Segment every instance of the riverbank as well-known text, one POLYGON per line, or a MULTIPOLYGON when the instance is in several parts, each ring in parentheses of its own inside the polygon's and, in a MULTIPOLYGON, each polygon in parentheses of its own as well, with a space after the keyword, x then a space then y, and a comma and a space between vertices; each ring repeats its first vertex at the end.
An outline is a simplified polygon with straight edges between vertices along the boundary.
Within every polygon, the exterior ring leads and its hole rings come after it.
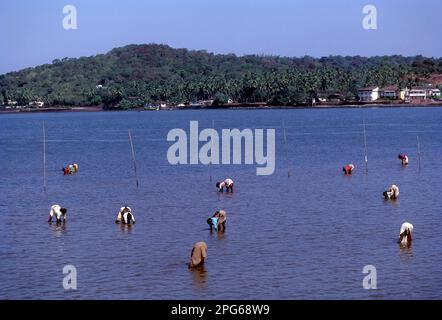
MULTIPOLYGON (((345 104, 319 104, 312 106, 307 105, 287 106, 278 106, 268 105, 264 103, 234 104, 211 106, 174 106, 164 107, 157 111, 193 110, 200 110, 233 109, 231 110, 239 109, 243 110, 248 109, 255 110, 259 109, 263 110, 282 109, 338 109, 349 108, 353 109, 358 108, 362 109, 367 108, 387 108, 416 107, 442 107, 442 101, 434 102, 414 104, 408 103, 367 103, 345 104)), ((109 109, 98 106, 84 106, 82 107, 61 107, 39 108, 28 108, 0 109, 0 114, 32 113, 49 112, 99 112, 103 111, 107 112, 126 111, 143 111, 150 112, 158 110, 147 110, 143 108, 139 108, 126 110, 118 109, 109 109)))
POLYGON ((94 112, 105 111, 102 107, 92 106, 85 106, 83 107, 61 107, 39 108, 18 108, 4 109, 0 109, 0 114, 2 113, 6 113, 6 114, 10 113, 14 114, 15 113, 28 113, 51 112, 94 112))

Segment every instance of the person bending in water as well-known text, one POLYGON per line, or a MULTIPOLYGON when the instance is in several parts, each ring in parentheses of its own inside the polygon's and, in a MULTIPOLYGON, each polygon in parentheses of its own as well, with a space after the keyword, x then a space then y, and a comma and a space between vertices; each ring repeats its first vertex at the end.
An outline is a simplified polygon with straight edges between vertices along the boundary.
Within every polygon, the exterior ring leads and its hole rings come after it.
POLYGON ((197 267, 204 264, 206 259, 207 259, 207 244, 204 242, 197 242, 199 243, 195 243, 191 252, 190 262, 189 263, 189 268, 192 268, 197 267))
POLYGON ((411 245, 412 239, 413 225, 410 223, 406 222, 401 225, 401 226, 399 238, 398 242, 402 245, 407 246, 411 245))
POLYGON ((126 206, 125 207, 121 207, 119 213, 118 211, 117 217, 114 223, 132 224, 130 223, 135 224, 135 219, 133 215, 130 207, 126 206))
POLYGON ((229 191, 233 193, 233 189, 234 183, 232 179, 228 178, 221 182, 217 182, 216 185, 217 189, 218 188, 220 192, 223 192, 225 186, 226 189, 226 192, 230 192, 229 191))
POLYGON ((399 195, 399 189, 396 185, 392 185, 389 189, 383 192, 383 197, 384 195, 385 199, 397 199, 399 195))
POLYGON ((401 161, 402 165, 404 166, 408 165, 409 161, 409 159, 407 155, 403 154, 399 154, 398 157, 401 161))
POLYGON ((62 170, 65 176, 66 175, 70 174, 74 174, 78 173, 78 164, 72 164, 68 165, 69 166, 63 168, 62 170))
POLYGON ((219 210, 218 212, 217 210, 213 216, 214 217, 209 218, 207 221, 210 227, 211 232, 213 229, 213 227, 216 231, 219 230, 225 231, 226 229, 226 219, 227 221, 226 212, 223 210, 219 210))
POLYGON ((354 169, 355 168, 353 164, 349 164, 343 167, 343 172, 344 170, 345 175, 351 175, 354 169))
POLYGON ((57 223, 66 222, 66 217, 67 209, 65 208, 63 208, 59 205, 53 205, 50 210, 48 221, 48 222, 52 223, 52 219, 55 215, 56 221, 57 223))
POLYGON ((220 210, 216 212, 215 211, 214 217, 217 217, 218 219, 218 228, 223 230, 224 231, 226 230, 226 226, 227 216, 226 212, 224 210, 220 210))

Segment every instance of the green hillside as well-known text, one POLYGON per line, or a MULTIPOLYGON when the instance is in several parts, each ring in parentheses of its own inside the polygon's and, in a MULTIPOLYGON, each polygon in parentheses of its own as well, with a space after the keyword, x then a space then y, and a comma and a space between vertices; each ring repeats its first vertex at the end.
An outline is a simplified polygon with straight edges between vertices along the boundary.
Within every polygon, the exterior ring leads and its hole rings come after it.
POLYGON ((0 105, 11 99, 23 106, 32 101, 44 101, 47 106, 78 106, 101 105, 111 108, 129 108, 162 101, 173 104, 184 103, 208 99, 215 99, 215 103, 224 103, 230 98, 237 102, 267 102, 280 105, 302 103, 318 93, 339 93, 349 99, 354 98, 358 88, 374 85, 382 87, 387 85, 414 86, 432 75, 442 73, 442 58, 388 56, 367 58, 358 56, 352 57, 333 56, 315 59, 311 57, 292 58, 271 56, 244 56, 211 54, 205 51, 192 51, 184 49, 174 49, 165 45, 148 44, 150 45, 131 45, 114 49, 107 53, 90 57, 68 58, 53 61, 53 63, 6 74, 0 76, 0 105))

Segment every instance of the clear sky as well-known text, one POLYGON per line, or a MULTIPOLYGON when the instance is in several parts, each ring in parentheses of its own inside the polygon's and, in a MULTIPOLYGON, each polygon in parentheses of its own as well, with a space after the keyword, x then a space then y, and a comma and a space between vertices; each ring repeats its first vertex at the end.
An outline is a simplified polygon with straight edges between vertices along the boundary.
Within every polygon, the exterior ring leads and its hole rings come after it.
POLYGON ((442 57, 442 0, 0 0, 0 74, 49 62, 56 58, 88 56, 107 52, 113 48, 129 44, 161 43, 180 48, 201 49, 217 53, 256 54, 267 54, 293 56, 361 55, 365 56, 398 54, 442 57), (363 15, 362 8, 369 3, 377 7, 378 30, 365 30, 362 26, 363 15), (65 30, 62 25, 64 5, 73 4, 77 8, 78 30, 65 30))

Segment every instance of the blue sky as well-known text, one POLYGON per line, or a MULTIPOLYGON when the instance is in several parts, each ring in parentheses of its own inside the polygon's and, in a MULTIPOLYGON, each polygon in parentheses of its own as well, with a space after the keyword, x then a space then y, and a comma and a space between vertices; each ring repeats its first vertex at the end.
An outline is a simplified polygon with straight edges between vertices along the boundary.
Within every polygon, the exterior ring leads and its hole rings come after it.
POLYGON ((49 62, 56 58, 88 56, 106 52, 115 47, 136 43, 163 43, 174 47, 205 50, 217 53, 256 54, 267 54, 293 56, 361 55, 365 56, 399 54, 408 55, 442 56, 442 0, 436 0, 141 0, 0 0, 0 74, 49 62), (378 30, 364 30, 362 26, 362 8, 368 4, 376 5, 378 13, 378 30), (63 6, 73 4, 78 9, 78 30, 66 30, 62 28, 63 6))

